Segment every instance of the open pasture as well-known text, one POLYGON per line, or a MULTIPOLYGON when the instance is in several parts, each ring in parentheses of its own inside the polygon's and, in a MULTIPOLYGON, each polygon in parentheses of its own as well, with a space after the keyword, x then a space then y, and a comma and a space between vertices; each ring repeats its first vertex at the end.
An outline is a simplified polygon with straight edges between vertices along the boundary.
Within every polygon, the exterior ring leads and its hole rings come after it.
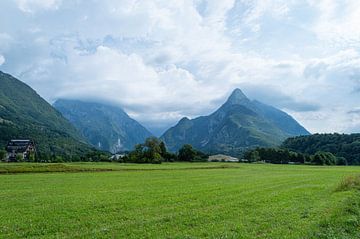
MULTIPOLYGON (((342 224, 335 218, 343 218, 335 215, 342 213, 343 207, 359 198, 357 191, 337 191, 336 188, 345 176, 360 174, 360 167, 323 167, 292 165, 273 165, 226 163, 167 163, 159 165, 146 165, 107 163, 70 163, 57 165, 61 170, 43 173, 38 170, 30 171, 35 164, 0 164, 0 204, 0 238, 322 238, 342 238, 342 224), (28 173, 14 172, 17 168, 21 168, 28 173)), ((345 224, 354 231, 346 234, 347 238, 357 238, 359 229, 357 223, 356 213, 344 216, 345 224)), ((47 164, 36 164, 45 167, 55 167, 47 164)))

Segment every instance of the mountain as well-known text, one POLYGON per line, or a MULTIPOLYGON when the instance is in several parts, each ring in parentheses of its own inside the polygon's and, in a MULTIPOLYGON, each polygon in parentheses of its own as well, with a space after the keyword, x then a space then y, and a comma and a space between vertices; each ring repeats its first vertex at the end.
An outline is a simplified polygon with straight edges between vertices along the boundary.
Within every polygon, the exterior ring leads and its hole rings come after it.
POLYGON ((91 144, 99 149, 109 151, 114 153, 119 151, 132 150, 136 144, 144 142, 146 138, 147 138, 153 135, 140 124, 136 121, 128 116, 121 108, 109 105, 99 103, 85 102, 74 100, 69 100, 59 99, 54 103, 54 107, 60 111, 82 134, 91 144))
POLYGON ((247 149, 259 146, 263 147, 280 145, 282 141, 291 136, 306 135, 310 133, 305 129, 290 116, 284 112, 271 106, 255 101, 249 100, 240 89, 235 89, 226 102, 217 110, 209 116, 202 116, 191 120, 187 118, 181 119, 178 124, 166 131, 161 137, 171 151, 175 151, 185 144, 190 144, 200 150, 210 153, 223 153, 237 156, 247 149))
POLYGON ((10 139, 23 138, 29 138, 35 141, 38 153, 73 156, 76 155, 77 157, 83 155, 92 149, 84 140, 76 129, 62 115, 43 99, 29 86, 13 77, 0 71, 0 148, 3 148, 10 139))

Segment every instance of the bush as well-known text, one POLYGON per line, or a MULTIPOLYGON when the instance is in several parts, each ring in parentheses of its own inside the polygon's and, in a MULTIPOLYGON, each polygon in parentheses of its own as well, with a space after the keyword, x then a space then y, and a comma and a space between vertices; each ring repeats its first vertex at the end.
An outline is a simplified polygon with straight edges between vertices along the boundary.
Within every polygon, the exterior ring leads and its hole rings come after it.
POLYGON ((16 162, 23 162, 24 160, 23 155, 19 154, 17 154, 16 157, 16 162))
POLYGON ((349 176, 343 179, 339 185, 338 186, 336 190, 337 191, 346 191, 355 189, 356 190, 360 190, 360 175, 355 175, 357 176, 349 176))
POLYGON ((133 151, 129 152, 129 154, 122 158, 122 162, 139 163, 154 163, 158 164, 162 162, 163 161, 171 162, 175 161, 176 157, 174 154, 167 152, 167 150, 164 143, 158 139, 154 137, 150 137, 142 144, 137 144, 134 149, 133 151))
POLYGON ((249 162, 256 162, 261 161, 260 154, 259 156, 259 151, 255 150, 250 150, 246 152, 245 151, 244 158, 249 162))
POLYGON ((328 152, 322 152, 320 151, 311 157, 311 163, 317 165, 335 165, 337 163, 337 159, 332 153, 328 152))
POLYGON ((339 165, 348 165, 348 164, 347 160, 343 157, 337 157, 336 164, 339 165))
POLYGON ((207 155, 204 153, 193 148, 192 145, 188 144, 186 144, 179 150, 178 155, 178 161, 194 162, 195 161, 200 162, 204 162, 208 160, 208 155, 207 155))
POLYGON ((179 149, 178 156, 178 160, 181 161, 187 161, 189 162, 194 160, 196 155, 196 152, 190 144, 186 144, 182 146, 183 147, 179 149))
POLYGON ((289 162, 298 163, 304 163, 306 158, 306 156, 299 153, 293 152, 286 149, 274 148, 255 148, 257 149, 250 150, 246 152, 245 151, 244 158, 249 162, 257 162, 261 161, 270 163, 279 164, 288 164, 289 162))
POLYGON ((4 150, 0 150, 0 161, 7 159, 6 158, 7 152, 4 150))

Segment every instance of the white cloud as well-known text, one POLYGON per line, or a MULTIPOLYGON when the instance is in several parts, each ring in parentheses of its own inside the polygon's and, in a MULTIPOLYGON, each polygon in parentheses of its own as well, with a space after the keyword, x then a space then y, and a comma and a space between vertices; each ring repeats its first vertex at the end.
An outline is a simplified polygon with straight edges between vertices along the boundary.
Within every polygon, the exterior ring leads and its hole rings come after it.
POLYGON ((289 11, 289 7, 292 3, 292 1, 282 0, 271 1, 267 0, 254 0, 256 1, 240 0, 247 8, 247 9, 242 17, 242 24, 249 25, 252 31, 257 32, 261 30, 261 25, 263 17, 267 15, 277 19, 281 19, 287 16, 289 11))
POLYGON ((345 126, 343 122, 354 122, 358 119, 346 113, 355 107, 359 94, 359 52, 355 43, 359 38, 359 7, 355 0, 341 1, 330 0, 316 1, 276 0, 272 1, 224 0, 165 1, 161 0, 138 1, 134 0, 74 1, 17 0, 18 9, 5 9, 7 1, 0 3, 0 14, 11 14, 15 19, 11 27, 0 22, 0 52, 6 56, 6 64, 2 65, 2 69, 19 77, 33 87, 50 102, 61 97, 94 99, 115 102, 125 107, 132 116, 152 127, 164 127, 174 123, 183 116, 193 117, 211 112, 220 105, 234 87, 248 87, 249 97, 257 97, 288 111, 313 131, 348 131, 357 127, 355 122, 345 126), (319 117, 324 120, 322 125, 315 120, 319 117), (334 117, 333 111, 342 116, 334 117))
POLYGON ((5 59, 3 55, 0 54, 0 66, 5 63, 5 59))
POLYGON ((12 41, 13 40, 11 36, 10 35, 6 33, 1 33, 0 31, 0 51, 5 51, 9 49, 12 41))
POLYGON ((194 115, 204 108, 207 108, 208 104, 214 97, 218 91, 218 89, 210 87, 203 83, 196 81, 193 75, 186 70, 172 65, 164 69, 162 68, 157 69, 145 64, 142 58, 136 54, 127 55, 117 50, 102 46, 99 46, 94 53, 86 54, 69 47, 66 53, 67 57, 66 64, 58 59, 40 63, 23 76, 31 80, 31 84, 43 89, 39 92, 51 101, 60 98, 64 98, 102 100, 118 103, 124 107, 134 116, 142 121, 160 121, 173 122, 186 115, 194 115), (52 80, 46 84, 52 84, 52 89, 40 87, 44 84, 44 80, 52 80), (72 68, 67 69, 68 65, 72 68))
POLYGON ((329 42, 329 44, 343 47, 356 46, 360 46, 360 12, 359 1, 355 0, 340 1, 334 0, 323 0, 319 1, 311 1, 312 6, 317 7, 319 11, 319 17, 317 21, 312 28, 313 30, 321 40, 329 42))
POLYGON ((20 10, 24 12, 31 13, 32 13, 43 10, 54 10, 58 9, 61 4, 62 0, 15 0, 20 10))

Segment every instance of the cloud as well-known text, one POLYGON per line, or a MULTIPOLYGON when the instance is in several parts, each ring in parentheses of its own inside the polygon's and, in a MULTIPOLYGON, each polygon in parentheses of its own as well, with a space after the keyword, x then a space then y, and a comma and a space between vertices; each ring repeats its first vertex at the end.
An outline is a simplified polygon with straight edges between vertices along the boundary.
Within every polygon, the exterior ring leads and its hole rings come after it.
POLYGON ((0 54, 0 66, 5 63, 5 59, 3 55, 0 54))
POLYGON ((165 68, 156 69, 146 64, 138 54, 125 54, 121 51, 102 46, 98 46, 95 51, 90 53, 77 50, 73 47, 66 47, 66 62, 61 58, 51 58, 34 66, 29 71, 23 74, 24 78, 29 79, 32 85, 39 89, 39 93, 51 101, 62 98, 104 101, 120 104, 132 116, 149 125, 156 125, 160 124, 167 125, 172 124, 184 116, 195 116, 205 108, 208 108, 208 104, 219 89, 209 87, 203 83, 196 81, 193 75, 186 70, 172 65, 165 68), (53 86, 51 89, 42 86, 45 82, 53 86))
POLYGON ((11 36, 10 35, 6 33, 1 33, 0 31, 0 51, 5 51, 9 49, 11 45, 11 43, 13 40, 11 36))
POLYGON ((359 24, 360 16, 360 9, 358 5, 359 2, 356 0, 340 1, 334 0, 322 0, 320 1, 310 1, 311 5, 318 9, 319 17, 315 24, 313 25, 312 29, 317 35, 320 39, 327 42, 331 45, 336 45, 342 47, 352 47, 360 45, 360 28, 359 24))
POLYGON ((355 127, 356 118, 348 112, 357 107, 360 85, 359 23, 359 7, 355 0, 343 1, 328 0, 320 1, 264 1, 230 0, 223 1, 201 0, 185 1, 169 0, 138 1, 134 0, 74 1, 17 0, 16 4, 6 0, 0 2, 0 15, 13 20, 11 25, 0 21, 0 53, 6 57, 6 62, 1 68, 25 81, 50 102, 60 98, 86 99, 111 102, 122 106, 135 118, 154 130, 161 131, 184 116, 193 117, 210 113, 220 106, 235 87, 243 88, 250 97, 278 107, 290 113, 313 132, 322 131, 338 131, 347 132, 355 127))
POLYGON ((351 110, 346 113, 350 114, 359 114, 360 116, 360 109, 353 109, 355 110, 351 110))
POLYGON ((29 13, 34 13, 38 11, 45 10, 54 10, 58 9, 61 4, 62 0, 15 0, 17 4, 19 9, 24 12, 29 13))
POLYGON ((263 85, 241 85, 241 87, 244 91, 250 98, 255 99, 267 104, 280 108, 298 112, 317 111, 321 109, 321 108, 318 104, 296 99, 272 86, 267 85, 261 86, 263 85))

